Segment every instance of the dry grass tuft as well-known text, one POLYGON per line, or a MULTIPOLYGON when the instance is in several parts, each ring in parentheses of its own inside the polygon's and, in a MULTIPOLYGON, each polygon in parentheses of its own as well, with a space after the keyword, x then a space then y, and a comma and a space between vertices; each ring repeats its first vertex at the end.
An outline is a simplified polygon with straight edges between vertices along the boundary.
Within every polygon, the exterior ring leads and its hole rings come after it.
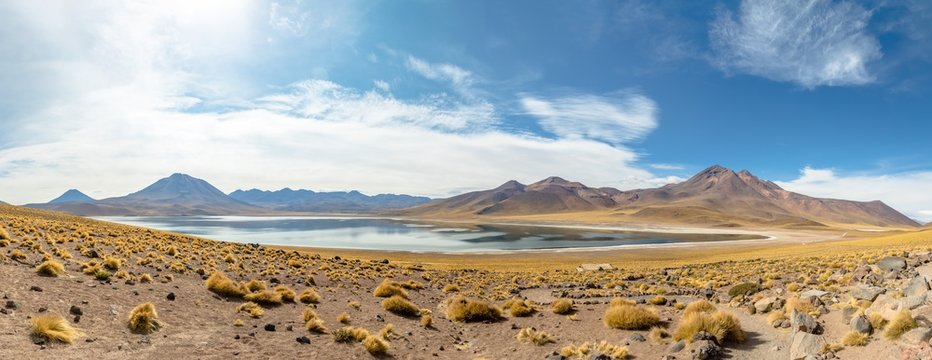
POLYGON ((918 327, 916 320, 912 316, 911 311, 904 309, 898 312, 890 321, 886 326, 883 334, 886 339, 892 341, 897 339, 905 333, 918 327))
POLYGON ((657 344, 663 344, 667 341, 664 340, 670 336, 668 332, 662 328, 656 326, 651 328, 649 332, 647 337, 652 343, 657 344))
POLYGON ((561 298, 554 301, 551 305, 551 309, 553 313, 561 315, 566 315, 571 313, 575 311, 574 306, 574 302, 570 299, 561 298))
POLYGON ((349 314, 345 312, 343 312, 339 314, 337 318, 338 322, 342 323, 343 324, 349 324, 351 319, 349 314))
POLYGON ((609 306, 603 317, 603 321, 606 326, 613 329, 634 330, 644 330, 660 323, 659 315, 656 310, 642 307, 635 305, 621 304, 623 305, 609 306))
POLYGON ((42 275, 47 276, 53 277, 57 277, 64 274, 65 270, 64 266, 60 263, 54 260, 47 260, 42 263, 36 267, 37 272, 42 275))
POLYGON ((591 353, 599 353, 607 355, 613 359, 627 359, 629 354, 628 348, 624 346, 619 346, 611 344, 606 341, 602 341, 598 343, 592 343, 588 342, 578 345, 570 344, 560 349, 559 354, 566 358, 589 359, 591 353))
POLYGON ((373 295, 377 297, 381 297, 386 298, 394 296, 399 296, 407 299, 408 295, 407 291, 397 282, 386 279, 373 290, 373 295))
POLYGON ((298 297, 299 301, 306 304, 314 304, 319 303, 321 299, 319 294, 315 290, 308 288, 302 291, 298 297))
POLYGON ((446 312, 446 318, 452 321, 463 322, 492 321, 496 321, 502 319, 502 310, 496 306, 480 300, 473 300, 462 297, 456 297, 449 300, 446 312))
POLYGON ((699 300, 688 304, 685 309, 684 314, 685 315, 692 313, 707 312, 712 312, 717 309, 714 305, 709 302, 705 300, 699 300))
POLYGON ((221 296, 233 298, 242 298, 246 293, 244 287, 228 278, 226 275, 218 271, 212 274, 206 281, 206 285, 209 290, 221 296))
POLYGON ((240 305, 237 309, 238 312, 243 312, 248 313, 250 317, 255 318, 260 318, 264 314, 264 310, 257 304, 253 302, 247 302, 240 305))
POLYGON ((278 285, 274 290, 274 292, 281 296, 281 301, 286 302, 290 303, 295 301, 296 294, 293 290, 284 285, 278 285))
POLYGON ((130 312, 128 321, 129 327, 133 332, 143 334, 148 334, 158 330, 161 327, 155 307, 154 303, 148 302, 139 305, 130 312))
POLYGON ((81 331, 71 326, 63 316, 51 314, 36 316, 31 319, 31 334, 36 337, 44 339, 48 341, 54 341, 64 343, 71 344, 79 337, 84 335, 81 331))
POLYGON ((719 343, 732 342, 737 343, 741 343, 745 341, 746 335, 741 327, 740 322, 734 315, 718 310, 710 310, 705 306, 697 305, 691 312, 688 306, 687 311, 674 331, 673 336, 674 340, 680 340, 691 341, 694 335, 702 331, 708 332, 716 338, 719 343))
POLYGON ((347 326, 348 327, 343 327, 333 332, 334 340, 336 342, 342 343, 349 342, 360 342, 370 336, 370 333, 366 329, 357 327, 347 326))
POLYGON ((364 347, 370 354, 378 356, 387 354, 390 348, 388 342, 381 338, 377 336, 370 335, 361 342, 364 347))
POLYGON ((869 335, 867 334, 856 331, 850 331, 843 337, 841 341, 843 345, 848 346, 866 346, 869 342, 869 335))
POLYGON ((868 315, 868 319, 872 326, 875 331, 879 331, 881 329, 886 325, 887 321, 883 316, 875 312, 868 315))
POLYGON ((281 294, 275 291, 269 290, 263 290, 259 292, 251 293, 246 294, 243 298, 248 301, 254 302, 261 305, 268 306, 274 306, 282 304, 283 300, 281 294))
POLYGON ((408 317, 415 317, 420 315, 420 308, 400 295, 394 295, 384 300, 383 300, 381 304, 384 309, 398 315, 408 317))
POLYGON ((507 311, 513 317, 526 317, 531 315, 536 312, 535 308, 534 303, 529 300, 523 300, 515 298, 511 298, 503 304, 503 309, 507 311))
POLYGON ((538 346, 542 346, 551 343, 555 342, 550 334, 545 332, 536 330, 532 327, 521 329, 515 338, 520 342, 525 342, 534 344, 538 346))

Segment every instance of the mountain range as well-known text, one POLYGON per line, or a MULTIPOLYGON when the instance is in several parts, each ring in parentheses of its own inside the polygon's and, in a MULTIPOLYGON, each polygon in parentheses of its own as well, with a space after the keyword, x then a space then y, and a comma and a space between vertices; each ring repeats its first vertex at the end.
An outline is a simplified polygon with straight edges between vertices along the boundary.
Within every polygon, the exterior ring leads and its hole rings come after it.
POLYGON ((414 217, 473 218, 509 218, 538 216, 546 214, 564 214, 564 217, 597 219, 601 221, 622 221, 656 223, 696 224, 726 227, 752 225, 761 226, 800 227, 848 226, 857 225, 888 227, 916 227, 920 224, 879 201, 863 202, 815 198, 785 190, 772 182, 760 179, 745 170, 738 172, 716 165, 703 170, 686 181, 657 188, 622 191, 611 187, 594 188, 557 177, 551 177, 529 185, 509 181, 494 189, 467 193, 403 210, 401 214, 414 217))
POLYGON ((96 200, 73 188, 47 203, 25 205, 34 208, 61 211, 84 216, 133 216, 156 215, 261 215, 288 212, 369 212, 387 209, 408 207, 429 202, 430 198, 405 195, 383 194, 368 196, 357 191, 343 192, 316 192, 308 190, 292 190, 287 188, 278 191, 246 190, 237 190, 228 195, 204 180, 177 173, 160 180, 137 192, 125 196, 96 200))

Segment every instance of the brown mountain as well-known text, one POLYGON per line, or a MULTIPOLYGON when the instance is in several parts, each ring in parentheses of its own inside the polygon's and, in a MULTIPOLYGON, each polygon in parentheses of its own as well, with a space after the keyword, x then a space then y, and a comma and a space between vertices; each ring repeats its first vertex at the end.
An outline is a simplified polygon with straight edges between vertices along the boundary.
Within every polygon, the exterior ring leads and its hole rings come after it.
POLYGON ((54 201, 43 204, 29 204, 24 206, 42 209, 61 211, 84 216, 126 215, 130 216, 147 215, 213 215, 258 214, 267 213, 268 210, 233 199, 206 181, 183 174, 174 174, 156 182, 140 191, 124 196, 99 200, 87 199, 80 201, 54 201))
POLYGON ((553 177, 526 186, 512 180, 495 189, 473 192, 435 201, 406 210, 405 215, 448 217, 460 216, 477 217, 498 217, 570 213, 591 213, 601 219, 609 218, 619 221, 696 224, 722 226, 761 225, 799 227, 809 227, 843 225, 861 225, 891 227, 915 227, 919 224, 879 201, 865 202, 816 198, 787 191, 770 181, 759 179, 746 170, 737 173, 720 166, 711 166, 686 181, 657 188, 622 191, 612 188, 591 188, 579 183, 553 177))

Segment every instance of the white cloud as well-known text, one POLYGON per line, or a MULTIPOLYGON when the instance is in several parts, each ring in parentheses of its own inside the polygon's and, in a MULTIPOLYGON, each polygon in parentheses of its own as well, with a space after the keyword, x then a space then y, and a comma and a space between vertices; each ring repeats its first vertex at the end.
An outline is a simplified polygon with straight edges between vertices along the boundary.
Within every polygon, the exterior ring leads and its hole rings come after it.
POLYGON ((727 10, 722 11, 711 25, 710 34, 712 45, 716 53, 715 63, 724 70, 747 73, 778 81, 794 82, 804 87, 858 85, 874 82, 874 77, 869 70, 868 65, 882 56, 879 41, 866 29, 871 12, 856 4, 848 1, 816 0, 743 0, 737 15, 727 10))
POLYGON ((389 83, 385 81, 381 80, 375 80, 373 83, 376 88, 385 92, 389 92, 391 89, 391 87, 389 83))
POLYGON ((656 164, 649 164, 648 166, 653 169, 660 170, 672 171, 673 170, 683 170, 685 167, 681 165, 675 164, 669 164, 660 163, 656 164))
POLYGON ((807 166, 800 171, 800 176, 794 180, 776 183, 788 190, 812 196, 865 201, 880 200, 909 216, 925 222, 932 221, 932 172, 914 172, 876 175, 870 174, 840 175, 831 169, 815 169, 807 166))
POLYGON ((521 105, 527 114, 538 118, 542 128, 560 137, 590 139, 613 144, 618 144, 643 138, 657 126, 657 115, 658 109, 656 103, 648 97, 632 92, 616 94, 612 96, 579 95, 546 99, 528 95, 523 96, 520 100, 521 105))
POLYGON ((406 65, 408 69, 428 79, 447 81, 457 88, 464 89, 472 85, 474 81, 474 76, 471 72, 453 64, 445 63, 432 63, 416 57, 408 55, 406 59, 406 65))

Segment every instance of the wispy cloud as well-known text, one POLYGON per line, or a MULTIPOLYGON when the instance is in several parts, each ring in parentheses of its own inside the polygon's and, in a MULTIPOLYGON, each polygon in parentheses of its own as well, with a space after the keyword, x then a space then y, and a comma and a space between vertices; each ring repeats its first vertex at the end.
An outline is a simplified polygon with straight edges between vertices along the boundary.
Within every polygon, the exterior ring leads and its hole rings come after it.
POLYGON ((757 0, 743 0, 736 14, 726 9, 721 11, 710 27, 710 38, 715 55, 713 62, 724 71, 746 73, 778 81, 793 82, 804 87, 860 85, 876 81, 869 68, 870 63, 882 57, 879 41, 867 30, 871 12, 852 2, 825 0, 787 0, 779 1, 757 0))
POLYGON ((646 96, 631 91, 608 96, 588 95, 576 95, 563 97, 545 98, 529 95, 521 96, 520 103, 526 114, 536 117, 543 129, 560 137, 590 139, 613 144, 619 144, 643 138, 658 125, 657 118, 658 108, 655 102, 646 96))
POLYGON ((408 69, 428 79, 435 80, 447 81, 457 88, 463 89, 472 85, 474 81, 474 77, 472 72, 455 65, 447 63, 432 63, 408 54, 405 63, 408 69))
POLYGON ((681 165, 675 164, 670 164, 659 163, 655 164, 649 164, 648 166, 653 169, 660 170, 668 171, 681 170, 685 169, 685 167, 681 165))
POLYGON ((932 221, 932 172, 925 171, 921 172, 892 173, 886 174, 839 174, 836 170, 827 168, 814 168, 807 166, 800 170, 800 174, 798 178, 788 181, 778 181, 777 184, 789 190, 813 196, 864 201, 881 200, 907 215, 922 221, 932 221))

